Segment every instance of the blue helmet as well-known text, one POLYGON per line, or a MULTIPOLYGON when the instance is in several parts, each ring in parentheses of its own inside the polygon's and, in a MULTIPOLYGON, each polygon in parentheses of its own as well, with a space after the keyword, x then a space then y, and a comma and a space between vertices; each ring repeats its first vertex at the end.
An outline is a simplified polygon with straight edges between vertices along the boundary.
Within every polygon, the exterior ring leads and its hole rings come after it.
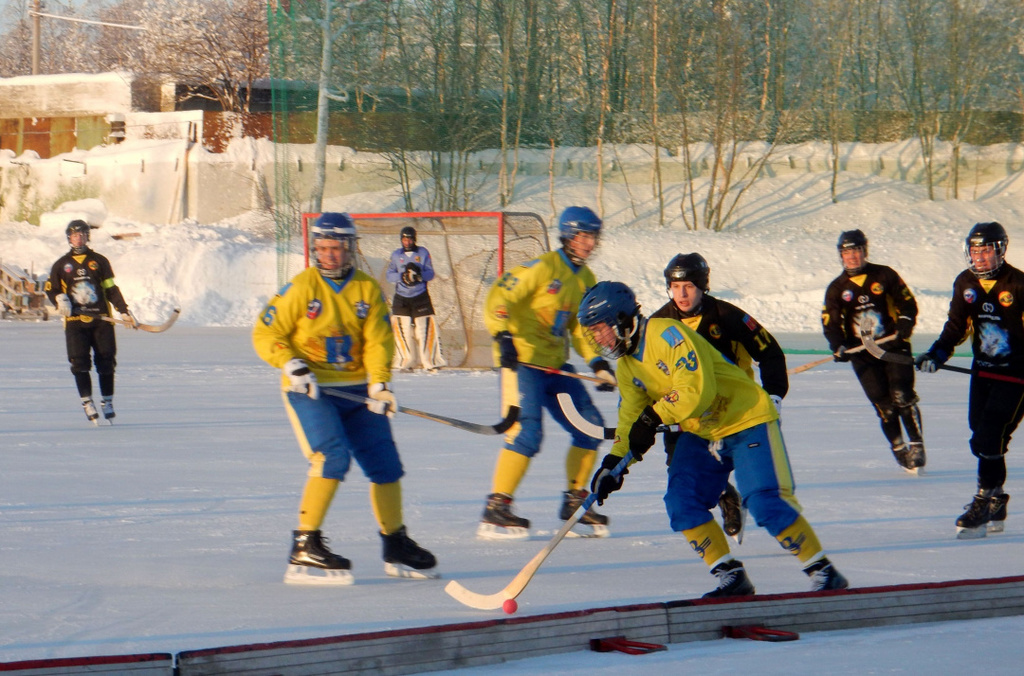
POLYGON ((357 249, 357 232, 354 222, 349 214, 337 212, 324 212, 316 219, 310 229, 310 233, 317 267, 324 276, 334 279, 339 279, 348 275, 355 265, 357 249), (315 254, 316 240, 334 240, 342 243, 342 250, 340 264, 336 267, 326 268, 315 254))
POLYGON ((632 290, 622 282, 603 281, 598 283, 585 294, 580 304, 577 314, 578 320, 591 344, 605 357, 617 359, 632 352, 636 346, 637 331, 641 320, 640 307, 632 290), (601 344, 593 328, 602 323, 611 328, 614 334, 614 344, 601 344))
POLYGON ((602 221, 590 208, 577 206, 566 207, 559 217, 559 238, 564 241, 575 237, 578 232, 585 232, 600 234, 602 221))

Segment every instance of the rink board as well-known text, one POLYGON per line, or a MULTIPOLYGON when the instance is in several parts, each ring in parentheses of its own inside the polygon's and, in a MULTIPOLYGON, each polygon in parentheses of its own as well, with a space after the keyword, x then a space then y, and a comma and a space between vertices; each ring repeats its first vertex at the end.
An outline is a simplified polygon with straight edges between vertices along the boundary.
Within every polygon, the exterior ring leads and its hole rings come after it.
POLYGON ((169 653, 152 653, 131 655, 44 659, 0 663, 0 673, 5 675, 48 676, 83 674, 106 676, 171 676, 174 672, 174 656, 169 653))
POLYGON ((178 656, 178 676, 233 674, 296 676, 345 673, 387 676, 478 666, 559 653, 588 650, 590 639, 623 636, 632 640, 662 644, 720 639, 723 626, 756 625, 801 633, 806 632, 943 621, 975 619, 1024 614, 1024 576, 1006 578, 865 588, 840 591, 756 596, 749 599, 678 601, 489 620, 477 622, 304 640, 238 646, 182 652, 178 656))

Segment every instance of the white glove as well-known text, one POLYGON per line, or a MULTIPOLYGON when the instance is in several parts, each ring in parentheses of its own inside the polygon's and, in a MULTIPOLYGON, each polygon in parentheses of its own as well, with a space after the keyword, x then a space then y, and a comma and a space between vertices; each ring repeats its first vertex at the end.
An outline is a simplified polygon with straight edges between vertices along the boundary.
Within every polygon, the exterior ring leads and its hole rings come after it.
POLYGON ((56 307, 59 314, 64 318, 71 316, 72 310, 72 305, 70 299, 67 294, 60 294, 56 296, 56 307))
POLYGON ((367 408, 372 412, 381 415, 386 415, 390 418, 394 416, 398 408, 397 401, 393 392, 389 390, 386 383, 374 383, 369 386, 368 391, 370 399, 367 403, 367 408))
POLYGON ((780 418, 781 418, 782 398, 777 395, 770 395, 770 398, 773 403, 780 418))
POLYGON ((119 314, 121 321, 125 323, 125 325, 132 329, 137 330, 139 327, 139 323, 130 310, 119 314))
POLYGON ((284 365, 283 371, 290 381, 289 391, 308 395, 312 399, 319 399, 319 387, 315 376, 304 361, 297 358, 293 358, 284 365))
POLYGON ((595 377, 601 380, 603 383, 598 384, 596 390, 604 392, 609 392, 614 390, 617 384, 616 378, 611 371, 604 369, 600 369, 595 372, 595 377))

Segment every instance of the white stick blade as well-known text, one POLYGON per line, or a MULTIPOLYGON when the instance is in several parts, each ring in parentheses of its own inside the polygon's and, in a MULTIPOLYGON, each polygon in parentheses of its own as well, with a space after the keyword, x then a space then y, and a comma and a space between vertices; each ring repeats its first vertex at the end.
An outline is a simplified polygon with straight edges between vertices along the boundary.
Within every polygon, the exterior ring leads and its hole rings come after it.
POLYGON ((500 592, 495 594, 487 595, 479 594, 467 589, 457 581, 451 580, 444 588, 445 592, 457 601, 471 608, 482 610, 493 610, 501 608, 504 602, 508 597, 504 593, 500 592))

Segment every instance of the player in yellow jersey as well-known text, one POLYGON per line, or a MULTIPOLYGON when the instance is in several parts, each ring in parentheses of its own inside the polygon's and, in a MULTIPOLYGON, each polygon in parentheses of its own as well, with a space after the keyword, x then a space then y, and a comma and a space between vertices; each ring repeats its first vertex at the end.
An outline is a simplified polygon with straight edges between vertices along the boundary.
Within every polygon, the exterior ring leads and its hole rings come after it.
MULTIPOLYGON (((512 513, 513 497, 533 457, 539 452, 542 439, 542 416, 544 408, 573 437, 566 459, 566 482, 559 518, 569 519, 587 495, 585 488, 596 459, 596 449, 600 442, 576 430, 564 416, 555 396, 563 391, 570 394, 584 417, 600 426, 604 422, 579 379, 527 367, 518 368, 520 363, 565 371, 575 371, 567 361, 570 342, 603 382, 597 389, 611 390, 616 386, 610 365, 583 339, 575 315, 583 294, 597 281, 585 263, 598 244, 602 221, 590 208, 575 206, 566 208, 559 217, 560 250, 549 252, 504 274, 492 287, 486 301, 484 321, 495 341, 495 360, 502 368, 502 408, 517 404, 521 408, 517 424, 508 432, 494 471, 491 488, 478 530, 479 538, 528 538, 530 521, 512 513)), ((607 536, 607 518, 590 509, 580 520, 578 535, 607 536)))
POLYGON ((669 468, 665 502, 672 530, 682 533, 718 579, 718 587, 704 597, 749 596, 755 592, 742 563, 732 557, 724 531, 710 515, 733 469, 739 491, 758 524, 766 528, 786 550, 798 557, 815 591, 848 587, 847 581, 826 556, 812 528, 802 515, 794 493, 795 486, 778 422, 778 413, 767 392, 686 324, 669 318, 645 319, 631 289, 621 282, 601 282, 589 291, 580 303, 579 320, 587 337, 606 357, 616 359, 620 399, 616 439, 590 484, 600 503, 622 485, 624 476, 615 476, 611 471, 629 451, 638 461, 654 443, 658 425, 680 423, 685 434, 680 436, 669 468))
POLYGON ((389 387, 394 340, 386 303, 376 280, 356 268, 357 235, 353 220, 345 213, 323 213, 311 228, 316 265, 296 275, 267 305, 253 331, 253 344, 261 359, 281 370, 284 405, 300 446, 310 465, 300 505, 298 527, 293 533, 293 545, 285 578, 286 583, 313 584, 352 584, 351 562, 328 549, 320 527, 338 486, 355 460, 369 479, 371 503, 383 543, 384 572, 394 577, 433 578, 436 558, 409 538, 403 521, 400 479, 404 473, 388 420, 399 408, 389 387), (369 398, 365 404, 328 395, 334 389, 369 398))

